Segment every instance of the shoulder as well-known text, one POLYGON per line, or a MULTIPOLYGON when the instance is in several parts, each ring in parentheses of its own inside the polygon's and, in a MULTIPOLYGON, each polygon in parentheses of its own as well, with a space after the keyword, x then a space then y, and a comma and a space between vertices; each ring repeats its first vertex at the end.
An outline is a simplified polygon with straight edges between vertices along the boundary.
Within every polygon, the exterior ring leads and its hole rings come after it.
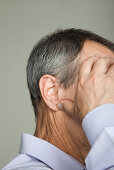
POLYGON ((20 167, 18 168, 12 168, 14 169, 10 168, 6 169, 7 170, 52 170, 52 169, 45 167, 20 167))
POLYGON ((24 154, 20 154, 16 157, 5 166, 2 170, 51 170, 47 165, 39 160, 32 157, 28 155, 24 154))

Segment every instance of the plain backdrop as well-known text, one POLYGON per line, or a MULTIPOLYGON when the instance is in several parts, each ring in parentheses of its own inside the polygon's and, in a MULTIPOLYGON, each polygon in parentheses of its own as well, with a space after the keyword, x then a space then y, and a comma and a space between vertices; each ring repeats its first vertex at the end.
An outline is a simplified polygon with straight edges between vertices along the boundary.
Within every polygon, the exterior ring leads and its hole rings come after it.
POLYGON ((41 37, 56 30, 58 28, 71 28, 71 27, 87 29, 99 34, 104 37, 114 42, 114 0, 0 0, 0 169, 18 154, 20 142, 21 135, 23 132, 33 134, 35 127, 35 120, 33 111, 32 106, 30 100, 26 82, 26 66, 28 57, 33 46, 41 37))

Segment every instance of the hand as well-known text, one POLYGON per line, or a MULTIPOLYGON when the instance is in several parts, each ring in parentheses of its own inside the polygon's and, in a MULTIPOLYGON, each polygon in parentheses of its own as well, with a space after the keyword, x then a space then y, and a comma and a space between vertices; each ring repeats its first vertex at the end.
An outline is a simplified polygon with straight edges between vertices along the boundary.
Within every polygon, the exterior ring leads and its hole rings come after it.
POLYGON ((94 109, 94 108, 107 103, 111 103, 114 104, 114 58, 108 57, 90 57, 87 59, 81 64, 80 69, 78 75, 78 79, 74 101, 74 108, 67 108, 67 102, 60 103, 58 106, 59 109, 65 112, 70 116, 72 111, 72 115, 76 115, 81 121, 85 117, 87 113, 94 109))
POLYGON ((99 58, 93 57, 91 57, 82 63, 79 73, 79 77, 77 89, 75 97, 77 113, 78 113, 80 118, 83 119, 86 115, 89 112, 94 109, 94 108, 107 103, 111 103, 114 104, 114 58, 108 57, 103 57, 99 58))

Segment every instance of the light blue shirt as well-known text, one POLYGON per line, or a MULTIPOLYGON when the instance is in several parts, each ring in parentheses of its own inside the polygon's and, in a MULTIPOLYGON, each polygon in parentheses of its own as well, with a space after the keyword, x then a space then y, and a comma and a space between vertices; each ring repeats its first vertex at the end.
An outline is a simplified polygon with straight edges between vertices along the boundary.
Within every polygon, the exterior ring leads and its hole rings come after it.
POLYGON ((105 170, 107 169, 114 170, 114 104, 106 104, 96 108, 87 114, 83 120, 82 125, 82 126, 89 141, 91 145, 91 149, 88 155, 85 160, 86 166, 85 168, 81 163, 80 163, 69 155, 62 151, 58 148, 48 142, 31 135, 27 134, 23 134, 21 139, 20 152, 18 156, 12 160, 9 164, 5 166, 2 170, 85 170, 105 170))

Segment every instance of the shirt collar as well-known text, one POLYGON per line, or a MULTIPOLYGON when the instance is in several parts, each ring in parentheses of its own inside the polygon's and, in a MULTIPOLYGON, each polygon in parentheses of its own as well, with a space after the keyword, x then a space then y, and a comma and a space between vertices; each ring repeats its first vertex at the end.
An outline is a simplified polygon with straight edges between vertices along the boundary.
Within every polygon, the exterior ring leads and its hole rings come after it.
POLYGON ((43 162, 48 165, 48 166, 54 170, 82 170, 86 168, 80 163, 69 155, 64 152, 55 146, 50 143, 46 141, 31 135, 23 133, 25 134, 22 135, 20 149, 20 153, 28 154, 29 155, 43 162))

